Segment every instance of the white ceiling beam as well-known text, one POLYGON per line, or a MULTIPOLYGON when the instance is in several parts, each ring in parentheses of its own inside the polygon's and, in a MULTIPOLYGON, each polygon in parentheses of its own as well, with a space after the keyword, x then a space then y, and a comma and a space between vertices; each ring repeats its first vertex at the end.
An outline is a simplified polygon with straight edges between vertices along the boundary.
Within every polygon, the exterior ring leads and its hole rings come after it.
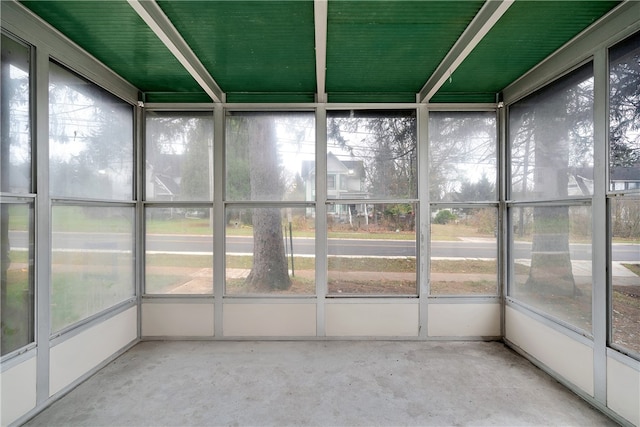
POLYGON ((226 99, 225 93, 221 89, 169 19, 164 13, 155 0, 127 0, 130 5, 171 52, 215 103, 224 103, 226 99))
POLYGON ((327 0, 314 0, 315 39, 316 67, 317 89, 317 97, 316 101, 319 103, 327 103, 326 84, 326 60, 327 38, 327 28, 328 4, 327 0))
POLYGON ((427 103, 432 98, 460 65, 504 14, 514 2, 516 0, 487 0, 480 10, 436 69, 418 94, 417 102, 422 103, 427 103))

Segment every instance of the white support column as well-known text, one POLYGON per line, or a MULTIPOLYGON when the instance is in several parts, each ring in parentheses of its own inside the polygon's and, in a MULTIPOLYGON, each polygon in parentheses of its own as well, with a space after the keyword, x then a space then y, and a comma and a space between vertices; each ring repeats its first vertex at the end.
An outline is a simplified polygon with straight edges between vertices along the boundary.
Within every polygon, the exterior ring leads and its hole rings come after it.
POLYGON ((225 223, 224 190, 225 186, 224 179, 224 166, 225 112, 224 108, 220 105, 214 109, 214 152, 213 159, 214 163, 213 168, 214 177, 213 230, 213 275, 214 297, 214 336, 219 337, 223 337, 223 302, 225 275, 225 223))
POLYGON ((138 340, 142 335, 142 295, 144 291, 145 277, 145 211, 144 207, 145 173, 144 151, 146 126, 143 105, 141 102, 135 109, 135 125, 134 144, 135 162, 134 177, 134 200, 136 201, 135 216, 135 244, 134 248, 137 261, 135 267, 136 289, 135 287, 137 306, 137 334, 138 340))
POLYGON ((425 340, 428 336, 428 327, 427 323, 428 311, 430 256, 429 246, 430 238, 430 216, 429 193, 429 169, 428 128, 429 114, 427 104, 418 105, 417 115, 418 137, 418 188, 419 210, 419 223, 417 249, 418 276, 419 284, 418 290, 419 298, 419 337, 425 340))
POLYGON ((462 63, 509 8, 513 4, 515 0, 487 0, 483 6, 433 73, 419 93, 417 99, 418 102, 428 102, 437 92, 452 74, 462 63))
POLYGON ((160 7, 154 0, 128 0, 128 3, 165 45, 196 81, 201 87, 211 98, 215 103, 225 102, 225 94, 204 66, 160 7))
POLYGON ((326 319, 325 303, 328 290, 327 281, 328 254, 326 202, 327 196, 326 176, 327 162, 327 115, 325 106, 319 106, 316 110, 316 163, 315 167, 316 205, 315 213, 316 217, 316 240, 315 244, 316 260, 316 271, 315 275, 316 281, 317 309, 317 331, 316 336, 321 337, 327 336, 325 327, 326 319))
POLYGON ((594 54, 594 109, 593 113, 594 121, 594 190, 592 206, 592 228, 593 232, 592 253, 592 319, 594 342, 593 354, 594 366, 594 398, 604 406, 607 402, 607 359, 606 355, 608 328, 608 305, 607 288, 608 284, 607 269, 607 212, 606 201, 607 179, 608 123, 608 65, 606 49, 601 49, 594 54))
POLYGON ((35 95, 33 102, 35 113, 33 120, 35 156, 36 174, 36 195, 35 217, 36 223, 35 246, 35 253, 36 265, 35 269, 36 315, 37 372, 36 383, 36 401, 38 406, 49 399, 50 367, 51 299, 51 208, 49 192, 49 95, 48 87, 49 83, 49 52, 45 49, 40 48, 36 50, 35 65, 35 95))
POLYGON ((509 158, 507 154, 508 139, 507 128, 507 117, 506 108, 503 103, 499 103, 497 111, 498 135, 498 233, 498 263, 499 269, 498 273, 499 293, 501 303, 500 320, 501 336, 505 336, 505 305, 508 289, 508 267, 510 260, 508 249, 510 236, 509 233, 506 200, 508 196, 508 176, 507 172, 509 169, 507 165, 509 158))
POLYGON ((314 0, 315 35, 316 69, 317 91, 317 97, 316 101, 319 103, 327 103, 326 85, 326 58, 328 5, 327 0, 314 0))

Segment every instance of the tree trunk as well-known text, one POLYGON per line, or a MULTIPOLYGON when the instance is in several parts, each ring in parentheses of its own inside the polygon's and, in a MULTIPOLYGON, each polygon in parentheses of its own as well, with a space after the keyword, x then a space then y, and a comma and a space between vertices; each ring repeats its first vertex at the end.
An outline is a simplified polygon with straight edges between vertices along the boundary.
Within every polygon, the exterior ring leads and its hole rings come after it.
MULTIPOLYGON (((569 236, 570 222, 568 206, 556 207, 533 207, 533 230, 530 274, 525 286, 534 292, 558 295, 576 295, 576 290, 569 249, 569 236)), ((569 125, 566 121, 568 96, 558 97, 550 96, 535 109, 534 135, 535 141, 534 192, 542 199, 561 199, 566 198, 568 191, 569 141, 569 125)))
POLYGON ((255 210, 253 214, 254 242, 254 253, 252 270, 246 280, 254 289, 265 291, 288 289, 291 285, 285 253, 281 223, 280 208, 261 208, 255 210))
POLYGON ((532 247, 530 275, 526 283, 527 287, 535 292, 569 296, 576 295, 577 290, 572 272, 572 267, 569 249, 569 207, 555 207, 533 208, 534 230, 532 247))
MULTIPOLYGON (((284 245, 282 229, 281 213, 279 208, 256 208, 253 213, 253 229, 254 253, 252 269, 246 280, 250 287, 257 290, 266 291, 288 289, 291 285, 284 245)), ((248 118, 251 200, 275 199, 279 201, 282 197, 282 186, 280 182, 280 173, 277 154, 275 123, 272 116, 266 115, 255 115, 248 118)))

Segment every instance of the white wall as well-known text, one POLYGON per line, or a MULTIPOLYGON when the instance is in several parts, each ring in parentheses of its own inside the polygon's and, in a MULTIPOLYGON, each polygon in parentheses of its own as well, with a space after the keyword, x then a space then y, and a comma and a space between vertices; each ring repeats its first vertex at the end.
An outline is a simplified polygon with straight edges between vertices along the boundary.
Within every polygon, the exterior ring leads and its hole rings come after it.
POLYGON ((327 303, 325 308, 326 312, 326 335, 332 337, 352 337, 356 336, 369 337, 416 337, 419 332, 419 305, 417 300, 411 300, 407 302, 397 303, 389 301, 377 303, 360 303, 347 300, 336 300, 327 303))
POLYGON ((142 307, 142 337, 158 337, 163 336, 186 337, 212 337, 214 334, 214 309, 213 302, 195 303, 186 302, 180 303, 159 300, 155 301, 143 302, 142 307))
POLYGON ((5 426, 13 422, 36 407, 36 360, 35 351, 32 357, 8 369, 0 374, 0 425, 5 426))
POLYGON ((594 396, 594 359, 592 347, 579 342, 560 332, 512 308, 507 306, 505 310, 505 335, 506 339, 545 365, 563 378, 569 381, 589 395, 594 396))
POLYGON ((283 302, 274 301, 266 303, 225 303, 223 311, 223 335, 229 337, 311 337, 316 335, 316 302, 305 303, 283 302))
POLYGON ((501 306, 499 303, 491 304, 478 304, 462 303, 450 304, 438 303, 429 305, 427 318, 428 332, 428 336, 433 337, 501 337, 501 306))
MULTIPOLYGON (((420 306, 417 299, 398 300, 376 299, 327 299, 325 303, 324 324, 326 337, 417 337, 420 329, 420 306)), ((318 333, 317 301, 313 298, 307 301, 274 299, 268 300, 233 299, 225 301, 222 308, 222 336, 227 338, 240 337, 315 337, 318 333)), ((165 338, 214 337, 214 303, 210 301, 203 302, 151 299, 142 303, 142 338, 165 338)), ((501 336, 501 307, 499 303, 433 303, 428 306, 428 337, 454 337, 493 338, 501 336)))
MULTIPOLYGON (((636 426, 640 426, 640 362, 629 359, 629 364, 623 363, 611 357, 607 357, 607 406, 612 410, 617 413, 636 426), (635 368, 630 366, 635 364, 635 368)), ((624 358, 623 355, 618 357, 624 358)))
POLYGON ((121 313, 52 347, 50 355, 50 397, 62 390, 137 339, 137 308, 133 307, 121 313))
MULTIPOLYGON (((49 365, 49 398, 71 386, 87 374, 137 340, 137 307, 132 307, 76 334, 72 330, 66 340, 63 336, 60 342, 49 349, 49 365)), ((0 425, 5 426, 15 422, 37 408, 47 404, 47 402, 37 402, 37 353, 40 349, 36 347, 28 358, 9 368, 4 369, 0 376, 0 411, 0 425)), ((45 369, 40 375, 47 375, 45 369)))

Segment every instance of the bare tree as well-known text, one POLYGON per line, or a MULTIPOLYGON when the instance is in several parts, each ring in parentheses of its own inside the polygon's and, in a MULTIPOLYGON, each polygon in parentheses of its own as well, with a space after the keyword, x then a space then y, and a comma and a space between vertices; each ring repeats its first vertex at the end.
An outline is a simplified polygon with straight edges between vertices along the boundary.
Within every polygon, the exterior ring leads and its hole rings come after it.
POLYGON ((495 200, 496 164, 496 131, 495 114, 487 113, 452 112, 431 112, 429 126, 429 173, 430 195, 431 201, 455 201, 462 202, 474 200, 495 200), (470 185, 478 185, 479 183, 468 181, 467 177, 469 164, 474 164, 487 180, 483 185, 491 187, 489 192, 484 192, 480 199, 478 194, 469 199, 470 194, 461 194, 468 190, 470 185), (485 165, 487 170, 481 169, 481 165, 485 165))
POLYGON ((368 190, 373 197, 392 198, 415 198, 417 194, 417 131, 415 115, 402 110, 393 112, 387 111, 380 112, 372 111, 334 112, 328 121, 328 138, 353 157, 363 161, 365 173, 365 182, 368 190))

